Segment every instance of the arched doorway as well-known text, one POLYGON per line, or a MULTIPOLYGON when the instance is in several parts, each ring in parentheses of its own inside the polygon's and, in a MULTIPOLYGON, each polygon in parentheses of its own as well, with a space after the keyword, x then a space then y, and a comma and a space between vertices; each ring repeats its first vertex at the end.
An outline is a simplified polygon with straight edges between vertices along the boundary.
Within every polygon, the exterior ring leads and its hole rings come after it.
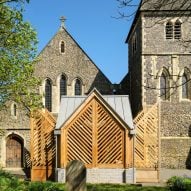
POLYGON ((9 168, 17 168, 22 167, 23 161, 23 143, 22 139, 15 135, 11 135, 7 138, 6 147, 6 167, 9 168))

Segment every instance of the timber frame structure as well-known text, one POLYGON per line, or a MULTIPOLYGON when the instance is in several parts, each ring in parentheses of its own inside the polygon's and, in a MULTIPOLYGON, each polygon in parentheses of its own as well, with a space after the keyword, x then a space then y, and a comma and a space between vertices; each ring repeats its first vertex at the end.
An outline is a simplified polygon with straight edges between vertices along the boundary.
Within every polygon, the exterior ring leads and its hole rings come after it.
POLYGON ((134 122, 136 129, 135 145, 134 152, 135 158, 136 178, 136 182, 159 182, 159 171, 160 167, 159 158, 160 143, 159 130, 159 104, 157 103, 150 108, 146 108, 141 111, 136 117, 134 120, 134 122))
POLYGON ((54 177, 55 160, 55 156, 56 152, 55 151, 54 134, 54 130, 56 122, 54 118, 50 112, 46 109, 42 110, 40 110, 35 112, 31 117, 31 123, 30 121, 31 131, 31 180, 34 181, 39 181, 52 180, 54 177))
POLYGON ((61 143, 62 147, 60 148, 61 158, 61 168, 65 168, 68 162, 75 159, 81 160, 85 164, 87 168, 129 168, 133 166, 133 146, 132 135, 130 135, 130 129, 120 118, 115 112, 97 92, 98 91, 94 91, 80 106, 66 122, 62 125, 61 130, 61 143))
MULTIPOLYGON (((133 135, 135 131, 130 124, 128 125, 120 114, 112 107, 111 100, 116 99, 115 96, 105 98, 99 94, 98 90, 94 90, 91 94, 80 101, 75 97, 71 98, 74 102, 79 103, 63 121, 58 122, 63 116, 62 112, 56 121, 61 125, 57 125, 55 120, 47 110, 39 111, 31 118, 31 158, 32 162, 31 179, 33 181, 43 181, 53 179, 59 180, 54 176, 57 169, 66 169, 66 165, 73 160, 79 160, 83 162, 87 169, 103 169, 105 173, 109 169, 114 169, 116 173, 118 169, 132 169, 136 168, 136 182, 157 182, 159 179, 159 141, 158 108, 157 104, 150 108, 144 110, 134 119, 134 123, 136 126, 136 134, 135 139, 133 135)), ((133 181, 135 184, 135 173, 133 169, 133 181)), ((125 97, 120 97, 123 106, 125 97)), ((115 100, 119 109, 120 102, 115 100)), ((70 99, 70 110, 72 103, 70 99)))
POLYGON ((121 183, 125 182, 130 183, 134 182, 133 157, 133 141, 134 141, 132 132, 133 128, 133 123, 128 96, 120 95, 102 95, 95 89, 87 96, 71 96, 73 97, 63 96, 61 100, 61 108, 57 120, 57 124, 55 130, 55 134, 57 142, 57 152, 56 181, 65 181, 66 167, 69 162, 73 160, 79 160, 84 163, 87 169, 87 182, 93 183, 101 183, 106 182, 121 183))

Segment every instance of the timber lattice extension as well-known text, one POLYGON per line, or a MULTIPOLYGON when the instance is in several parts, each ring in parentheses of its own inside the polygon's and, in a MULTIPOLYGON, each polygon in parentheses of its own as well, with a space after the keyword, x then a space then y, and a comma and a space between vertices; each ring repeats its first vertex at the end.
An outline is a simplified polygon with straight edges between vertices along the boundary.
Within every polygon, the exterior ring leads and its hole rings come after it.
POLYGON ((54 130, 56 122, 54 118, 51 113, 47 110, 46 109, 44 110, 40 110, 35 112, 31 118, 31 160, 32 164, 31 173, 31 180, 34 181, 42 181, 52 179, 54 171, 55 154, 56 154, 55 150, 54 135, 54 130))
POLYGON ((61 152, 61 164, 62 168, 65 168, 67 163, 75 159, 83 161, 87 168, 128 168, 132 166, 132 143, 131 139, 128 134, 129 131, 127 127, 124 127, 109 111, 107 107, 104 107, 102 103, 96 99, 93 98, 90 102, 86 104, 83 108, 76 112, 76 116, 69 120, 67 125, 63 126, 61 133, 62 144, 64 146, 61 152))
POLYGON ((158 111, 158 104, 156 104, 150 108, 143 109, 143 111, 138 114, 134 121, 136 128, 135 149, 135 167, 137 170, 137 180, 141 182, 158 181, 158 177, 159 157, 159 132, 158 111))

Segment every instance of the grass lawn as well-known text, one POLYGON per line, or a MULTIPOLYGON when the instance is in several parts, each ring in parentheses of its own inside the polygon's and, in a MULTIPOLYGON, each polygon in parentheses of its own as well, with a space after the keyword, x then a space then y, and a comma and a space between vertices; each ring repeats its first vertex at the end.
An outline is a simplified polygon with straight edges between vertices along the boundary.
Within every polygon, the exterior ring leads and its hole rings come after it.
MULTIPOLYGON (((87 184, 87 191, 168 191, 170 190, 166 187, 162 187, 146 186, 142 187, 142 186, 131 185, 125 184, 87 184)), ((28 183, 31 184, 27 187, 30 188, 26 191, 30 190, 33 191, 64 191, 65 189, 64 190, 65 185, 60 183, 50 183, 49 181, 49 187, 48 185, 43 188, 45 189, 38 189, 44 187, 39 185, 42 184, 47 184, 47 181, 46 183, 42 183, 34 182, 32 183, 28 183), (52 187, 51 185, 52 184, 52 187)))
POLYGON ((90 191, 169 191, 169 189, 165 187, 156 187, 144 186, 144 187, 133 185, 129 185, 121 184, 123 185, 117 184, 88 184, 87 186, 87 190, 90 191))
MULTIPOLYGON (((64 191, 65 189, 65 185, 60 183, 50 182, 33 182, 21 180, 8 173, 1 170, 0 171, 0 191, 64 191)), ((166 191, 170 190, 166 187, 153 187, 145 186, 143 187, 134 185, 118 184, 87 184, 87 191, 166 191)))
MULTIPOLYGON (((166 187, 162 187, 146 186, 140 186, 124 184, 87 184, 87 191, 168 191, 170 190, 166 187)), ((64 184, 54 183, 57 184, 57 185, 60 190, 58 191, 64 191, 64 184)))

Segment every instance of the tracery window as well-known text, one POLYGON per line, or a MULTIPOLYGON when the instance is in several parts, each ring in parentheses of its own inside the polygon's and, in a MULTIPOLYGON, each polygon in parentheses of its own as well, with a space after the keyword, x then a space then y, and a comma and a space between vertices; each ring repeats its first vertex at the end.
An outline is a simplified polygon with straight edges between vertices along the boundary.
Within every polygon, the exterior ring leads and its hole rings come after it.
POLYGON ((45 83, 45 108, 47 108, 51 113, 52 109, 52 84, 50 79, 47 79, 45 83))
POLYGON ((75 82, 75 89, 74 87, 75 91, 75 95, 81 95, 82 93, 82 85, 80 80, 78 79, 76 79, 75 82))
POLYGON ((61 75, 60 82, 60 100, 62 95, 67 95, 67 88, 66 77, 63 75, 61 75))

